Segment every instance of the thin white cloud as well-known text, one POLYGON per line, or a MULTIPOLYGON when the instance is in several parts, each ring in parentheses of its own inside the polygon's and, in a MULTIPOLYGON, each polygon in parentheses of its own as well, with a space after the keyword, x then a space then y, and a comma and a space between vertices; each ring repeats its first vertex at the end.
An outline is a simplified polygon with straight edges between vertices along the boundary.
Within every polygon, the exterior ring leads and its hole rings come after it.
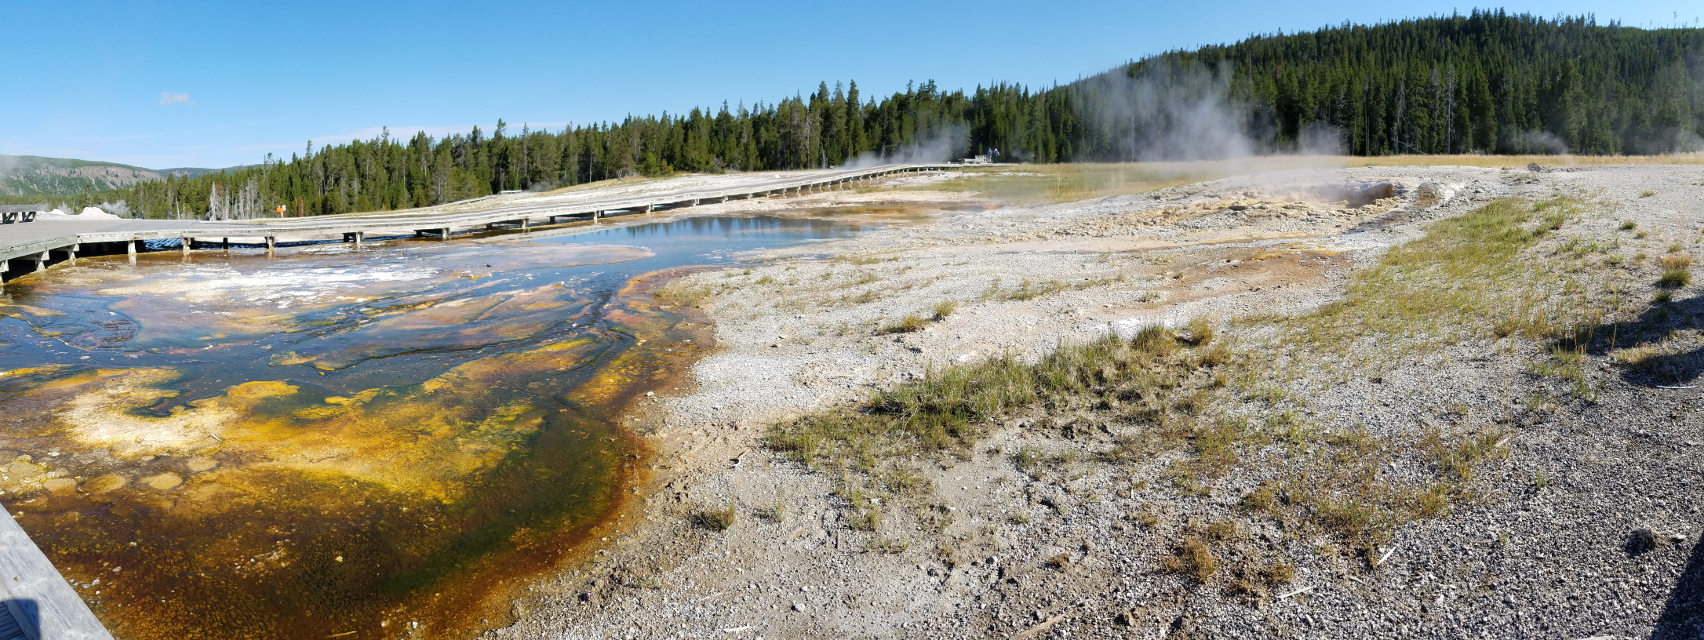
POLYGON ((159 105, 191 104, 189 94, 185 93, 160 92, 159 105))

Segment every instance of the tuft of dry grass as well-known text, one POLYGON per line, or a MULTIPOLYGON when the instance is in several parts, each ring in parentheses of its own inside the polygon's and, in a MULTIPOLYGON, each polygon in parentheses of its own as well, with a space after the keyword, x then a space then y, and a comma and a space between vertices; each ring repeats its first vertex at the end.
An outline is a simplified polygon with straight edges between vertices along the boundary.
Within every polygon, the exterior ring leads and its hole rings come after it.
POLYGON ((1691 279, 1690 268, 1692 260, 1689 254, 1671 252, 1658 258, 1658 265, 1663 271, 1657 282, 1658 287, 1670 289, 1685 287, 1689 284, 1691 279))
POLYGON ((692 514, 691 520, 694 525, 700 528, 718 532, 725 531, 735 524, 737 517, 737 510, 734 503, 730 502, 725 508, 703 509, 692 514))
POLYGON ((1174 546, 1172 555, 1162 560, 1162 569, 1168 572, 1187 575, 1202 583, 1208 582, 1219 569, 1219 561, 1205 539, 1197 536, 1188 536, 1174 546))
POLYGON ((1208 583, 1221 567, 1221 559, 1214 552, 1212 545, 1232 541, 1241 535, 1240 529, 1233 520, 1217 520, 1205 525, 1195 522, 1184 528, 1181 539, 1172 546, 1172 555, 1162 560, 1162 569, 1168 572, 1186 575, 1201 583, 1208 583))
POLYGON ((654 297, 665 305, 684 306, 698 306, 711 297, 714 293, 709 286, 690 284, 683 280, 675 280, 654 291, 654 297))
POLYGON ((1017 289, 1008 291, 995 291, 992 297, 1002 300, 1017 301, 1026 301, 1064 290, 1068 288, 1064 283, 1054 280, 1035 282, 1025 278, 1017 289))
POLYGON ((937 322, 944 320, 957 310, 957 302, 948 300, 936 304, 933 309, 932 319, 937 322))
POLYGON ((884 326, 877 330, 877 334, 889 334, 908 333, 920 331, 926 327, 929 320, 917 314, 908 314, 896 323, 884 326))

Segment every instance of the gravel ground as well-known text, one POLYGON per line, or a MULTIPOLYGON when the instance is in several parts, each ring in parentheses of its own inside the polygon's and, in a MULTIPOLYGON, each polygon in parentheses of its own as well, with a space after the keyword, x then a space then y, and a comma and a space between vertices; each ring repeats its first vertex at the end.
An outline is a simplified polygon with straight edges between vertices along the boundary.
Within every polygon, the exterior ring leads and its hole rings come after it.
MULTIPOLYGON (((1697 251, 1704 178, 1697 167, 1629 166, 1546 171, 1443 167, 1376 167, 1288 172, 1199 183, 1145 194, 1039 207, 970 207, 844 241, 751 257, 763 267, 691 275, 670 286, 714 320, 718 350, 695 365, 695 387, 661 394, 628 421, 655 445, 654 474, 622 530, 582 564, 537 583, 514 601, 512 625, 485 633, 487 638, 672 637, 1387 637, 1704 638, 1703 441, 1696 384, 1704 307, 1690 284, 1662 311, 1676 368, 1660 381, 1615 362, 1616 352, 1583 354, 1591 400, 1570 399, 1558 379, 1532 374, 1543 345, 1518 341, 1467 341, 1415 355, 1368 354, 1368 375, 1346 377, 1304 367, 1270 374, 1329 426, 1357 425, 1378 436, 1408 437, 1430 424, 1508 423, 1505 454, 1474 477, 1477 498, 1453 505, 1447 516, 1403 524, 1375 558, 1360 556, 1235 507, 1264 477, 1258 454, 1199 494, 1182 494, 1158 481, 1174 453, 1125 465, 1093 460, 1118 434, 1072 416, 1031 416, 1002 423, 971 452, 916 460, 933 491, 893 503, 875 532, 857 527, 840 479, 806 469, 763 447, 762 434, 777 421, 856 401, 870 390, 916 378, 927 368, 1008 353, 1031 360, 1059 345, 1205 315, 1229 327, 1237 317, 1304 313, 1341 296, 1348 273, 1375 263, 1388 247, 1422 236, 1426 223, 1472 210, 1496 198, 1571 196, 1597 204, 1542 248, 1553 252, 1561 237, 1610 244, 1635 259, 1601 278, 1623 277, 1639 309, 1656 294, 1654 255, 1697 251), (1238 519, 1236 558, 1285 558, 1295 572, 1289 583, 1251 594, 1163 569, 1180 534, 1195 523, 1217 517, 1238 519), (1327 187, 1391 184, 1391 196, 1357 208, 1324 202, 1327 187), (958 310, 921 331, 885 335, 881 329, 950 300, 958 310), (693 525, 692 514, 733 504, 737 517, 724 532, 693 525), (1011 453, 1037 451, 1055 463, 1020 471, 1011 453)), ((969 194, 876 191, 822 194, 807 204, 976 203, 969 194)), ((904 187, 954 179, 949 176, 907 176, 904 187)))

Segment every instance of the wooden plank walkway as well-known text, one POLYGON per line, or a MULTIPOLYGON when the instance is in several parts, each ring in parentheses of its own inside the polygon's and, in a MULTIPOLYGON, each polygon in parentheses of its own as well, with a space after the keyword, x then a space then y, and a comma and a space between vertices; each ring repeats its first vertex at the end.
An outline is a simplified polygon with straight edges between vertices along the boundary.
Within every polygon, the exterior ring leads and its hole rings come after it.
POLYGON ((84 243, 128 243, 132 252, 137 242, 148 240, 183 240, 187 252, 196 239, 264 241, 269 247, 281 239, 322 239, 339 237, 359 243, 366 234, 417 234, 447 239, 459 231, 491 229, 494 225, 514 225, 524 229, 536 224, 555 224, 559 218, 586 218, 595 220, 613 213, 633 213, 687 207, 730 200, 805 193, 824 189, 843 188, 846 184, 903 173, 963 168, 955 164, 920 164, 776 174, 774 179, 747 179, 732 187, 691 189, 583 202, 519 204, 482 211, 455 213, 405 211, 388 213, 215 222, 188 220, 35 221, 0 225, 0 274, 7 270, 12 259, 33 260, 38 271, 52 260, 54 251, 72 258, 84 243))
POLYGON ((4 598, 4 607, 0 607, 0 640, 23 638, 27 640, 112 640, 112 636, 11 515, 0 506, 0 597, 4 598))

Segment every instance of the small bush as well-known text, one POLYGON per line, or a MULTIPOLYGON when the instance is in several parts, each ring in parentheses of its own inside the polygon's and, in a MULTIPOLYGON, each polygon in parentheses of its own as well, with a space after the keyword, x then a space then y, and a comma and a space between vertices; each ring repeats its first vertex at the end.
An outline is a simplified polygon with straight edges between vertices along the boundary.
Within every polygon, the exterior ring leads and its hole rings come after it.
POLYGON ((1620 226, 1619 229, 1623 231, 1631 231, 1637 228, 1637 223, 1632 221, 1623 221, 1620 226))

